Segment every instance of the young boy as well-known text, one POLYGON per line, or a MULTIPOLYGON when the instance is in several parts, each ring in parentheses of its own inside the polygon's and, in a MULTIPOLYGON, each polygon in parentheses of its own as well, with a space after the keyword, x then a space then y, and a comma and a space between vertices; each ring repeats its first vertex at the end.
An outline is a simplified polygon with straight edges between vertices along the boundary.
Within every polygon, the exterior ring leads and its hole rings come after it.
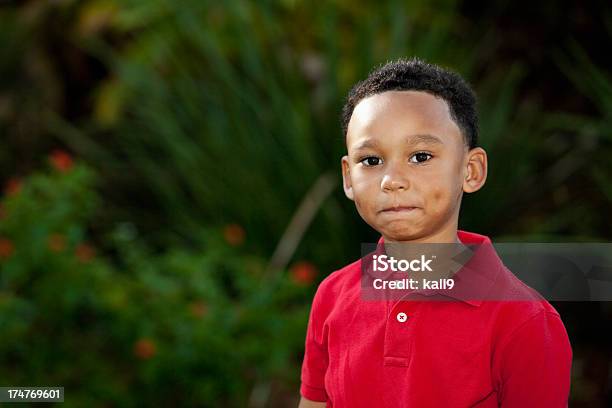
POLYGON ((479 289, 481 298, 449 294, 449 302, 421 301, 414 297, 391 300, 365 301, 361 295, 362 259, 332 273, 321 282, 314 297, 309 318, 301 376, 300 407, 419 407, 566 407, 569 393, 572 352, 565 328, 556 310, 546 300, 514 301, 485 298, 488 292, 510 293, 517 299, 532 299, 532 289, 522 283, 503 265, 486 236, 458 230, 458 216, 463 193, 475 192, 484 185, 487 174, 487 154, 477 143, 476 99, 469 85, 457 74, 417 59, 388 62, 352 88, 344 107, 342 118, 348 153, 341 161, 345 195, 354 202, 361 217, 382 236, 378 244, 395 243, 408 244, 437 243, 486 245, 486 275, 479 289))

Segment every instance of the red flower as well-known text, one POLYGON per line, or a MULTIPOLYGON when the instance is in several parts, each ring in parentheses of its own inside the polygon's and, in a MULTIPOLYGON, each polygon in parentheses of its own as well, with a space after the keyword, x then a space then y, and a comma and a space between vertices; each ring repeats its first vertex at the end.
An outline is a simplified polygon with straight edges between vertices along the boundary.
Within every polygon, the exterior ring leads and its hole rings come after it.
POLYGON ((0 258, 8 258, 13 254, 14 250, 14 245, 11 240, 8 239, 3 237, 0 237, 0 258))
POLYGON ((22 182, 20 178, 13 177, 8 180, 5 186, 4 191, 6 195, 10 196, 18 194, 21 190, 22 186, 22 182))
POLYGON ((311 284, 314 280, 318 272, 315 266, 311 263, 307 261, 302 261, 294 264, 290 269, 291 277, 294 282, 301 285, 306 285, 311 284))
POLYGON ((57 170, 61 172, 66 172, 70 170, 73 165, 73 159, 71 155, 65 151, 57 149, 52 152, 49 157, 49 160, 52 166, 57 170))
POLYGON ((189 309, 190 311, 193 316, 197 318, 200 318, 207 314, 208 310, 208 308, 206 304, 202 301, 195 301, 191 303, 190 302, 189 309))
POLYGON ((150 339, 146 338, 141 338, 134 344, 133 351, 134 355, 139 358, 144 360, 148 359, 152 357, 156 354, 157 350, 156 344, 150 339))
POLYGON ((95 254, 95 251, 92 246, 91 246, 87 244, 83 243, 78 245, 75 249, 75 257, 82 262, 87 262, 91 260, 95 254))
POLYGON ((66 246, 66 242, 65 237, 61 234, 54 233, 56 234, 51 234, 48 238, 47 243, 50 250, 54 252, 60 252, 64 250, 66 246))
POLYGON ((233 246, 237 246, 243 243, 245 238, 245 230, 239 225, 234 223, 228 225, 224 227, 223 232, 224 238, 229 244, 233 246))

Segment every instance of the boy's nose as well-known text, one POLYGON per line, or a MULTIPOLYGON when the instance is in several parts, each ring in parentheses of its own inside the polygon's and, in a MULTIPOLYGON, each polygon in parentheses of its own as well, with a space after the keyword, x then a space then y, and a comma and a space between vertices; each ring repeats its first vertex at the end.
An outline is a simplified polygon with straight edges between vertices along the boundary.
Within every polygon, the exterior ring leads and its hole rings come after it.
POLYGON ((404 177, 400 172, 395 171, 389 172, 383 176, 381 183, 381 189, 384 191, 395 191, 403 189, 405 190, 409 188, 409 183, 406 177, 404 177))

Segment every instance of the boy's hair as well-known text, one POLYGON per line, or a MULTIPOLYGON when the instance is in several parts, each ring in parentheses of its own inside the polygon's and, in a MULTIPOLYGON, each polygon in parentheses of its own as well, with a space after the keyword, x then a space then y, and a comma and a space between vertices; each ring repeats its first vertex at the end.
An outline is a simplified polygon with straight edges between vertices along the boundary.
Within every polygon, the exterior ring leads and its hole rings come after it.
POLYGON ((476 95, 470 86, 459 74, 436 65, 427 63, 415 57, 410 59, 403 58, 385 64, 372 71, 365 80, 359 82, 350 90, 342 111, 341 117, 343 134, 346 139, 349 122, 355 107, 361 100, 372 95, 394 90, 406 90, 423 91, 444 99, 448 105, 451 116, 462 132, 466 143, 470 149, 477 146, 478 132, 478 119, 476 109, 476 95))

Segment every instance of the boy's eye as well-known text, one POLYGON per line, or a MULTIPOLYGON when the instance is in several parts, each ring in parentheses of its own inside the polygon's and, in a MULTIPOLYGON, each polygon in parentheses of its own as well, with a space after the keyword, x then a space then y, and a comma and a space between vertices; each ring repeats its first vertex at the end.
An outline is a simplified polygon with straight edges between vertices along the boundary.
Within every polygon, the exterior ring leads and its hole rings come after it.
POLYGON ((431 154, 423 152, 418 152, 411 156, 410 161, 410 162, 415 163, 421 163, 425 162, 429 160, 433 157, 431 154))
POLYGON ((381 164, 382 160, 379 158, 374 156, 370 156, 364 158, 360 161, 363 165, 367 167, 374 166, 381 164))

